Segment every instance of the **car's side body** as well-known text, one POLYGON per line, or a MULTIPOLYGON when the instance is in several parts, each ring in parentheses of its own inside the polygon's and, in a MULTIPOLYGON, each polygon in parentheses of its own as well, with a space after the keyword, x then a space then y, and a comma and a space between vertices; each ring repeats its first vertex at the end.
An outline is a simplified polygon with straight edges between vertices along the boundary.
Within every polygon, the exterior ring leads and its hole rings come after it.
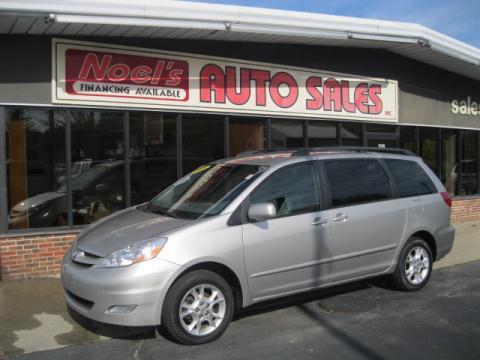
MULTIPOLYGON (((423 237, 430 244, 436 261, 446 255, 453 244, 454 230, 450 223, 450 210, 440 193, 445 191, 443 185, 419 157, 368 152, 331 152, 309 156, 288 156, 268 163, 268 168, 250 184, 216 216, 191 221, 173 220, 146 213, 135 207, 102 221, 79 238, 75 246, 94 262, 120 246, 98 245, 108 237, 124 246, 157 233, 168 239, 168 243, 156 258, 129 267, 108 269, 78 263, 72 259, 72 248, 65 256, 62 276, 68 304, 83 315, 105 322, 128 326, 159 325, 164 299, 170 287, 179 277, 192 269, 210 269, 224 275, 237 293, 237 307, 245 307, 257 302, 300 292, 394 272, 402 247, 414 234, 423 237), (246 217, 253 194, 267 181, 278 174, 299 166, 302 172, 313 170, 319 204, 314 210, 254 223, 246 217), (331 185, 325 170, 330 161, 356 161, 372 161, 380 167, 391 185, 392 197, 378 201, 365 201, 352 205, 332 206, 331 185), (411 197, 398 197, 395 183, 385 164, 385 159, 413 161, 427 173, 435 188, 434 193, 411 197), (135 311, 126 315, 109 314, 106 310, 110 305, 139 304, 135 311), (87 303, 81 303, 86 299, 94 304, 87 303)), ((243 162, 261 164, 263 160, 245 158, 243 162)), ((242 161, 242 159, 228 159, 223 161, 242 161)))

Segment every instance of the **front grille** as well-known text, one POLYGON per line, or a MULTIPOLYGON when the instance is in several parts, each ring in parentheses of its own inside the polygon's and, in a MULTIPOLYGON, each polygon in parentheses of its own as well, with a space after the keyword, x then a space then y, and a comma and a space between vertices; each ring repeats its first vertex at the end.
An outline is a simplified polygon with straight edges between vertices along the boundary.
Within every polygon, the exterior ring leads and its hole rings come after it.
POLYGON ((84 307, 89 309, 93 307, 94 303, 94 302, 83 298, 78 296, 74 294, 68 290, 66 290, 67 295, 75 302, 83 306, 84 307))

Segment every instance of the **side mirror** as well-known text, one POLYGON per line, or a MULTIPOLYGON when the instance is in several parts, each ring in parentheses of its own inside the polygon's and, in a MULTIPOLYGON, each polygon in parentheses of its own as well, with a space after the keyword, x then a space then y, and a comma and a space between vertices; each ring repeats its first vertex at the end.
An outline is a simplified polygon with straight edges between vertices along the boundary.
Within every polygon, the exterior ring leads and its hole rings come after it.
POLYGON ((277 214, 276 208, 274 204, 269 202, 265 202, 267 203, 260 203, 251 205, 248 211, 248 218, 257 221, 264 221, 270 219, 275 218, 277 214))

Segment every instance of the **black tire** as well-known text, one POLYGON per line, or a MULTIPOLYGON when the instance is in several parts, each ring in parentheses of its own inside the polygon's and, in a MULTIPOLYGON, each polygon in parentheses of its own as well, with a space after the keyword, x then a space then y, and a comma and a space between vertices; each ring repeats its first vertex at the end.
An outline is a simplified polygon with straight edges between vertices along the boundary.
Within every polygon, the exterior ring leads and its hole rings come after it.
POLYGON ((163 330, 176 342, 186 345, 197 345, 207 343, 213 341, 222 335, 228 326, 232 318, 234 311, 234 296, 231 288, 224 278, 213 272, 206 270, 197 270, 185 274, 175 281, 167 293, 162 310, 162 317, 161 321, 163 330), (206 335, 193 335, 183 328, 179 313, 181 302, 190 290, 202 284, 212 285, 220 290, 224 297, 225 301, 225 313, 221 322, 216 329, 206 335))
POLYGON ((417 291, 423 288, 428 282, 432 272, 433 259, 432 252, 429 245, 422 239, 417 237, 412 237, 406 243, 399 256, 395 271, 391 277, 392 285, 399 290, 404 291, 417 291), (415 250, 420 248, 425 250, 422 255, 421 260, 426 254, 429 264, 427 268, 421 267, 429 271, 425 272, 425 276, 421 281, 417 283, 413 280, 414 276, 408 278, 406 272, 410 265, 407 261, 409 254, 415 254, 415 250))

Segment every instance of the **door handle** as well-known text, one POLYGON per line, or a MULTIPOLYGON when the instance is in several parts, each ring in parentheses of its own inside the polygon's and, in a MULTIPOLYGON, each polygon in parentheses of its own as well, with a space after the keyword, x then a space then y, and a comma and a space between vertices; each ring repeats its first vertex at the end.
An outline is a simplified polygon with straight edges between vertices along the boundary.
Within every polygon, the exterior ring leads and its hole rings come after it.
POLYGON ((344 213, 338 213, 334 218, 333 216, 333 221, 339 222, 340 221, 347 220, 349 216, 344 213))
POLYGON ((316 226, 320 225, 321 226, 328 224, 330 222, 326 219, 323 219, 319 217, 317 217, 317 219, 316 217, 312 223, 312 225, 316 226))

